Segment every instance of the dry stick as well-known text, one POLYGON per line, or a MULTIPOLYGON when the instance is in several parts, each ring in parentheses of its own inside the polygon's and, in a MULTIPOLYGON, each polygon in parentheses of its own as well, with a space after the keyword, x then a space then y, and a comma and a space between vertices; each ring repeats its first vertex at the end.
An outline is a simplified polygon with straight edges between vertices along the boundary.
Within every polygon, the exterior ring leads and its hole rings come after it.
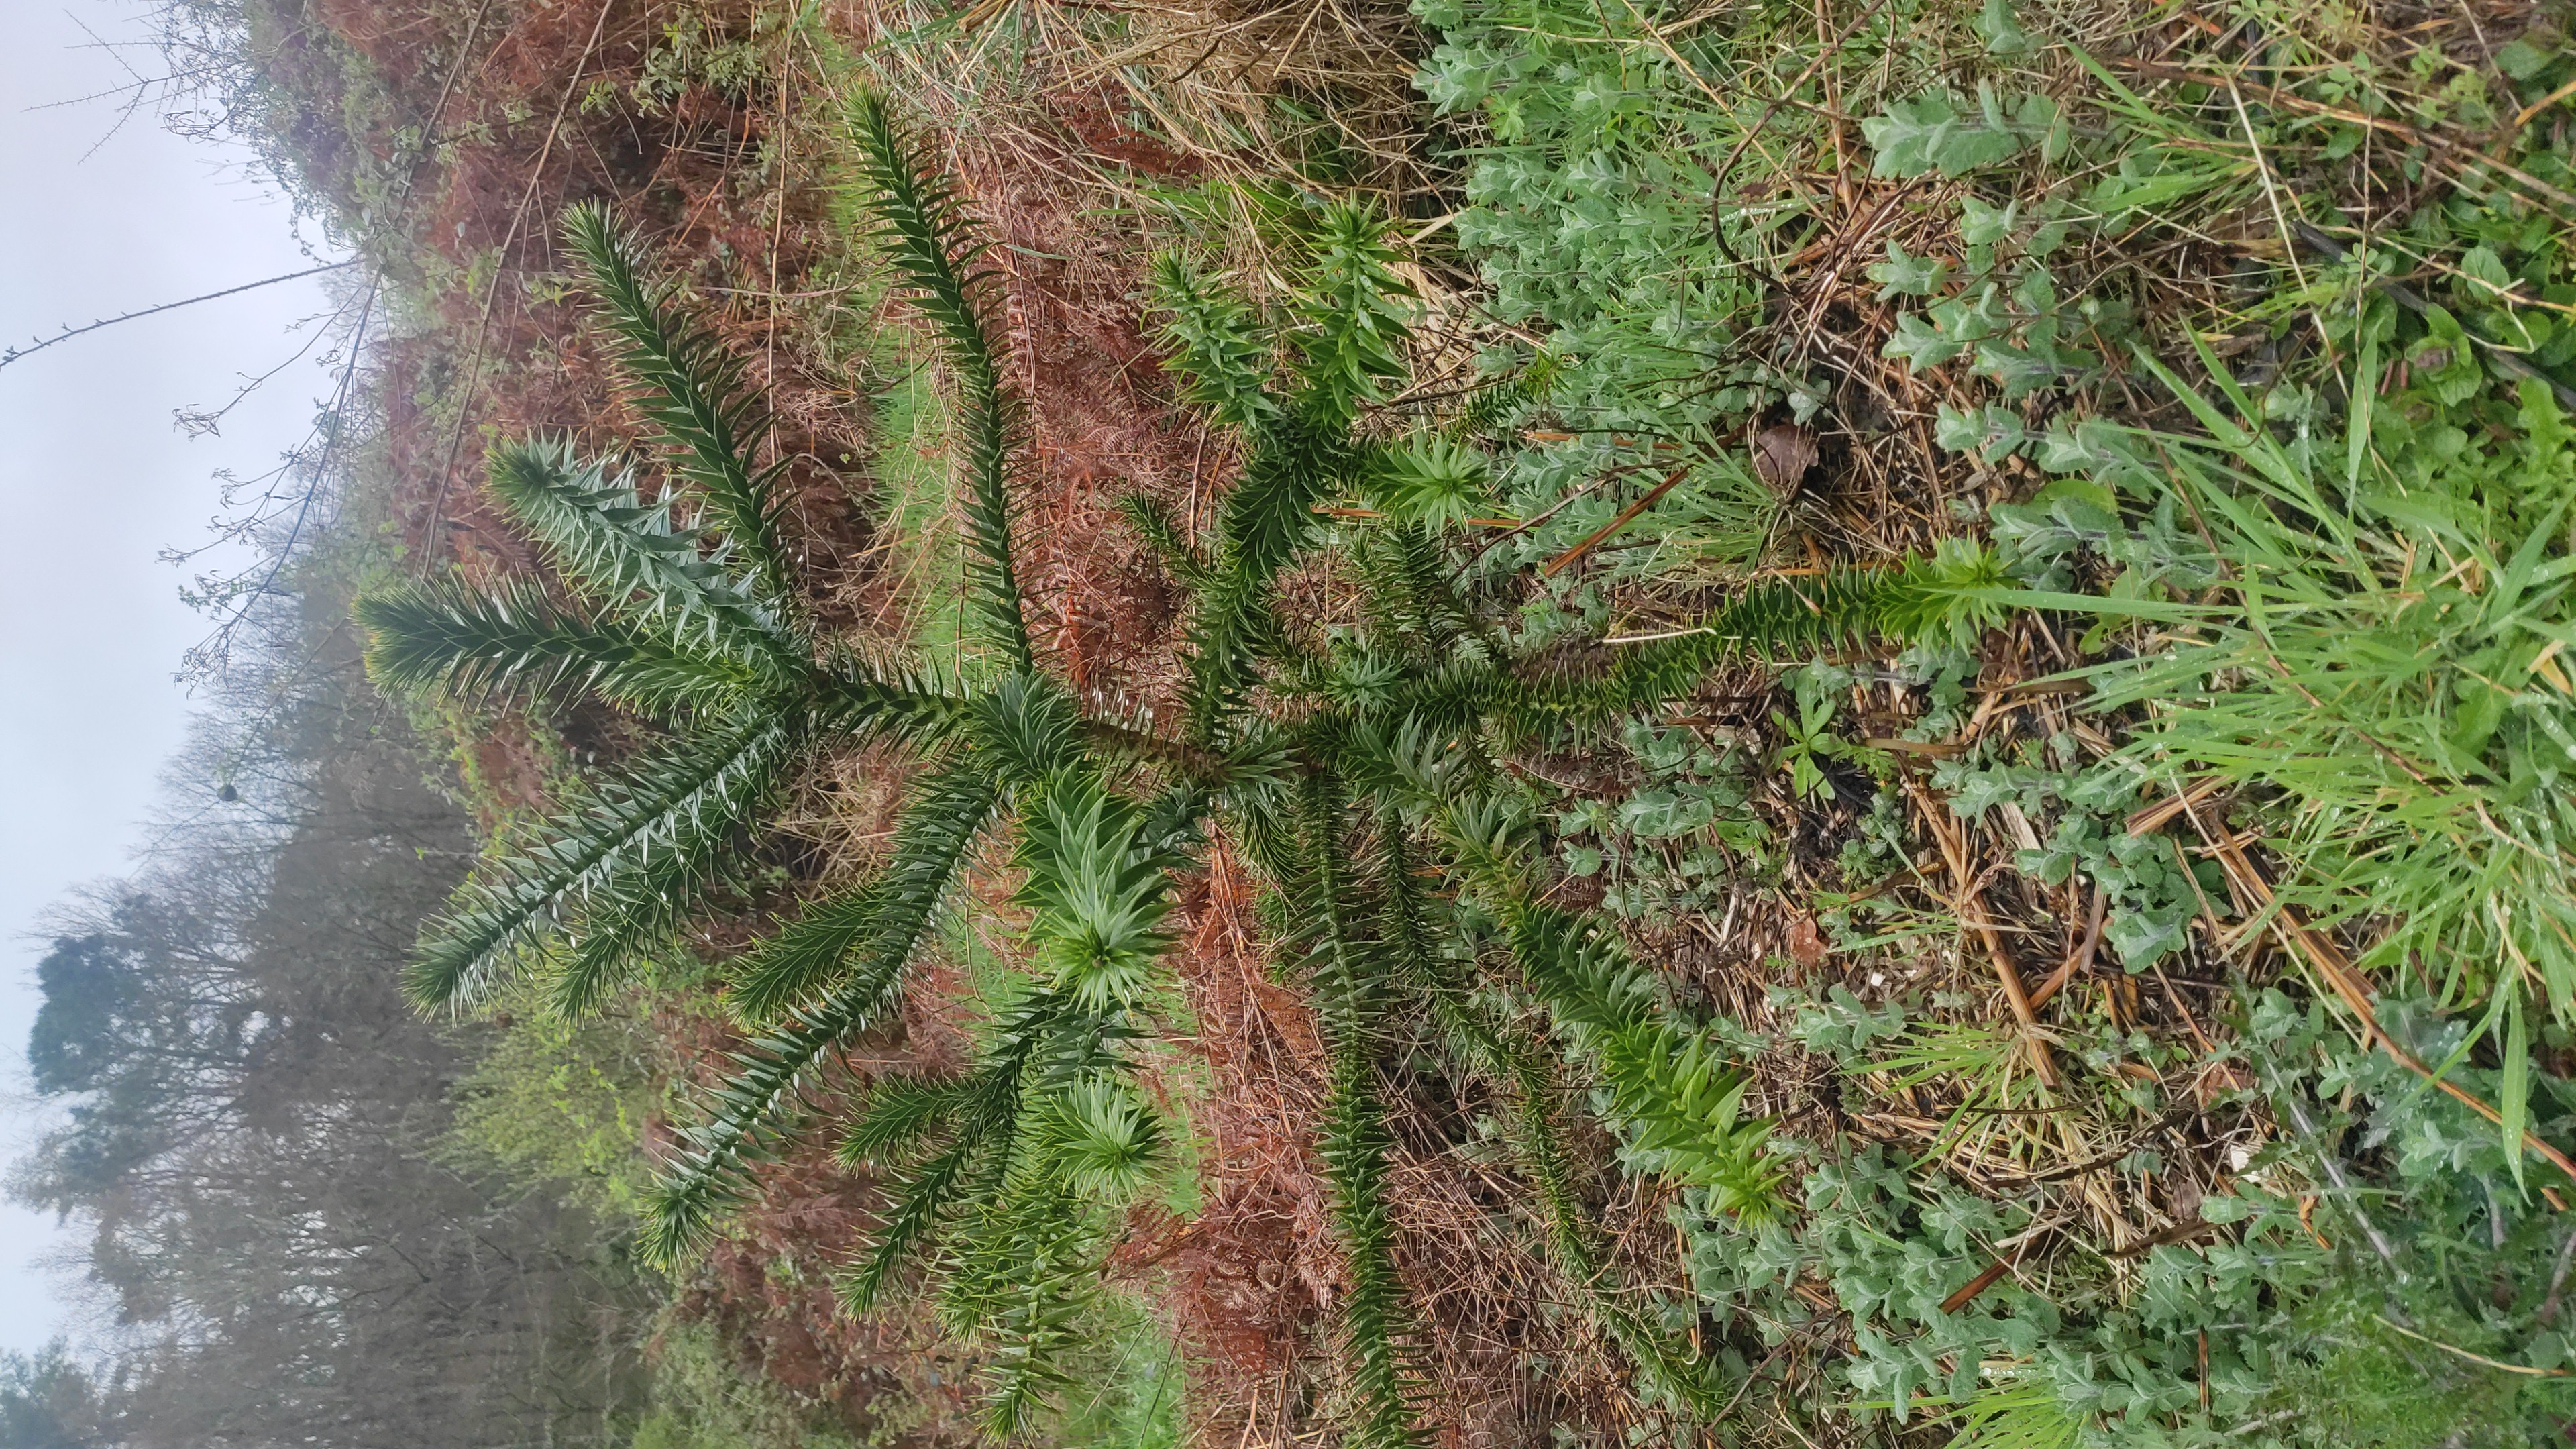
POLYGON ((1469 561, 1467 567, 1473 567, 1496 547, 1516 536, 1540 525, 1575 501, 1604 485, 1637 469, 1643 465, 1618 464, 1571 492, 1554 504, 1487 542, 1469 561))
POLYGON ((2220 1225, 2199 1219, 2174 1223, 2125 1246, 2109 1251, 2103 1255, 2106 1259, 2117 1260, 2143 1256, 2158 1247, 2187 1242, 2215 1233, 2220 1225))
POLYGON ((2030 1006, 2034 1013, 2041 1008, 2076 976, 2091 967, 2103 937, 2107 911, 2107 891, 2097 882, 2093 895, 2085 933, 2078 948, 2030 996, 2030 1006))
POLYGON ((2572 1266, 2576 1266, 2576 1229, 2571 1229, 2564 1241, 2556 1260, 2546 1295, 2537 1312, 2537 1321, 2545 1327, 2553 1324, 2558 1314, 2562 1294, 2572 1266))
POLYGON ((2023 1030, 2034 1071, 2044 1085, 2053 1090, 2061 1086, 2047 1043, 2038 1033, 2033 1005, 2007 948, 1983 910, 1962 845, 1944 817, 1944 806, 1922 786, 1909 778, 1905 786, 1923 812, 1957 887, 1953 913, 1973 927, 1986 945, 2012 1011, 2023 1030))
MULTIPOLYGON (((2336 945, 2309 927, 2295 906, 2277 902, 2270 885, 2229 834, 2211 834, 2194 811, 2186 810, 2196 828, 2222 858, 2260 909, 2273 908, 2272 929, 2296 953, 2304 956, 2361 1025, 2365 1044, 2375 1046, 2495 1126, 2503 1126, 2499 1110, 2438 1073, 2388 1035, 2378 1024, 2369 987, 2336 945)), ((2548 1160, 2572 1181, 2576 1181, 2576 1162, 2526 1127, 2521 1134, 2524 1147, 2548 1160)))
MULTIPOLYGON (((381 285, 381 277, 371 283, 357 324, 349 340, 347 356, 333 399, 329 424, 305 494, 298 507, 288 535, 259 584, 246 596, 251 602, 265 596, 283 570, 305 526, 313 502, 323 486, 332 454, 340 439, 351 385, 381 285)), ((233 630, 246 616, 249 605, 245 603, 206 642, 228 655, 233 630)))
MULTIPOLYGON (((2303 294, 2308 290, 2308 277, 2299 262, 2288 219, 2281 204, 2271 168, 2253 127, 2241 93, 2231 80, 2228 92, 2255 161, 2262 189, 2279 231, 2285 254, 2294 278, 2303 294)), ((2344 377, 2344 366, 2325 327, 2323 317, 2313 309, 2308 309, 2308 314, 2332 367, 2335 378, 2350 396, 2353 383, 2344 377)))
POLYGON ((2125 832, 2135 837, 2155 831, 2181 814, 2185 809, 2195 806, 2223 788, 2226 782, 2223 776, 2211 775, 2203 779, 2178 796, 2134 812, 2125 822, 2125 832))
POLYGON ((1667 477, 1593 533, 1557 557, 1542 569, 1541 577, 1551 577, 1580 559, 1602 541, 1615 533, 1664 496, 1687 475, 1690 468, 1686 465, 1672 471, 1667 477))
POLYGON ((2005 1276, 2019 1256, 2017 1249, 2013 1254, 1995 1259, 1989 1266, 1943 1301, 1939 1310, 1945 1314, 1955 1314, 2005 1276))
POLYGON ((2030 1245, 2046 1232, 2061 1225, 2064 1218, 2043 1221, 1997 1247, 1995 1262, 1943 1301, 1941 1312, 1956 1313, 2000 1280, 2018 1264, 2028 1252, 2030 1245))
POLYGON ((2519 112, 2509 123, 2508 132, 2517 131, 2550 105, 2576 94, 2576 80, 2571 80, 2519 112))
MULTIPOLYGON (((347 397, 375 302, 381 294, 383 279, 381 271, 370 279, 357 325, 350 339, 349 354, 333 397, 330 426, 315 464, 313 480, 299 506, 287 540, 258 588, 248 597, 253 600, 265 594, 286 563, 303 527, 337 442, 347 397)), ((407 199, 428 158, 447 104, 464 69, 475 38, 492 0, 483 0, 472 15, 456 54, 421 130, 419 158, 404 176, 394 199, 397 204, 407 199)), ((230 637, 249 607, 247 602, 190 654, 193 658, 211 645, 228 654, 230 637)), ((121 321, 294 278, 285 276, 171 304, 93 325, 83 331, 121 321)), ((69 332, 25 351, 12 349, 0 357, 0 365, 78 333, 69 332)), ((304 276, 360 264, 361 257, 321 267, 294 276, 304 276)), ((310 664, 317 655, 309 653, 299 671, 310 664)))
POLYGON ((2209 1036, 2202 1030, 2185 1002, 2159 963, 2151 963, 2151 968, 2164 991, 2167 999, 2182 1019, 2185 1026, 2199 1043, 2204 1053, 2214 1054, 2217 1049, 2209 1036))
POLYGON ((501 272, 523 224, 564 119, 616 0, 604 0, 586 44, 571 75, 498 253, 499 260, 482 309, 455 424, 421 536, 421 567, 425 571, 436 550, 436 532, 444 498, 449 485, 480 376, 490 322, 501 287, 501 272))
POLYGON ((2197 1114, 2188 1106, 2174 1109, 2159 1117, 2114 1149, 2050 1170, 2011 1177, 1994 1177, 1987 1180, 1994 1186, 2005 1189, 2025 1188, 2075 1178, 2121 1162, 2160 1133, 2168 1130, 2174 1125, 2197 1114))
POLYGON ((2567 1377, 2576 1371, 2556 1368, 2541 1368, 2502 1362, 2430 1337, 2383 1315, 2374 1315, 2380 1323, 2409 1338, 2494 1370, 2535 1377, 2567 1377))
MULTIPOLYGON (((793 35, 787 44, 782 45, 779 84, 776 208, 768 270, 770 315, 766 326, 764 372, 765 407, 774 418, 776 411, 776 340, 781 318, 779 273, 784 224, 789 199, 791 138, 788 118, 792 71, 793 35)), ((774 429, 768 439, 772 463, 776 463, 782 449, 774 429)))

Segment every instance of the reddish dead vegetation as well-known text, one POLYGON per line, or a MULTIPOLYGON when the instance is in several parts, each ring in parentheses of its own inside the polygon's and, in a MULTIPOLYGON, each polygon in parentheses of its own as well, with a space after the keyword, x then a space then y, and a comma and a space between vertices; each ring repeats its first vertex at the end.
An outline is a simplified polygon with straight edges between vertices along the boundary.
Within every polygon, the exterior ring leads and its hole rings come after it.
POLYGON ((1142 492, 1195 517, 1225 463, 1200 423, 1165 406, 1160 359, 1140 327, 1141 260, 1133 237, 1092 215, 1102 198, 1081 186, 1086 146, 1106 146, 1139 168, 1165 172, 1179 164, 1107 122, 1104 98, 1085 91, 1068 102, 1063 137, 1021 134, 956 153, 953 161, 1005 279, 1002 307, 1017 388, 1028 405, 1034 457, 1024 481, 1019 543, 1032 632, 1059 675, 1103 707, 1126 712, 1173 706, 1178 677, 1170 644, 1177 602, 1161 569, 1115 512, 1118 497, 1142 492))
MULTIPOLYGON (((1180 946, 1173 957, 1197 1032, 1181 1046, 1199 1083, 1165 1083, 1167 1094, 1190 1088, 1189 1122, 1199 1142, 1199 1211, 1185 1222, 1142 1215, 1117 1267, 1155 1282, 1184 1343, 1202 1360, 1202 1391, 1190 1406, 1208 1442, 1251 1435, 1264 1415, 1264 1399, 1281 1393, 1282 1371, 1314 1348, 1314 1332, 1344 1281, 1331 1236, 1329 1202, 1315 1154, 1315 1127, 1324 1097, 1327 1066, 1312 1014, 1301 995, 1271 981, 1252 917, 1253 885, 1222 843, 1210 852, 1210 868, 1180 899, 1180 946)), ((1269 1416, 1275 1431, 1286 1417, 1273 1404, 1269 1416)))
MULTIPOLYGON (((579 301, 539 284, 564 267, 554 226, 567 204, 606 199, 714 309, 717 329, 744 359, 779 421, 772 456, 788 456, 800 544, 816 577, 834 577, 866 544, 849 483, 862 430, 844 379, 814 376, 776 336, 787 317, 772 300, 839 244, 815 192, 786 184, 762 156, 788 139, 778 86, 731 98, 701 85, 687 89, 654 115, 629 94, 677 5, 633 0, 451 10, 430 0, 390 5, 331 0, 322 19, 372 62, 404 124, 432 124, 439 147, 423 165, 398 152, 392 129, 374 140, 371 170, 395 172, 413 235, 377 240, 415 266, 474 277, 474 286, 428 280, 436 326, 395 343, 382 361, 397 520, 426 566, 451 558, 475 577, 528 567, 527 550, 481 496, 481 450, 491 438, 534 432, 568 433, 607 449, 635 435, 606 359, 584 326, 579 301)), ((691 3, 691 11, 720 36, 749 32, 751 3, 691 3)))

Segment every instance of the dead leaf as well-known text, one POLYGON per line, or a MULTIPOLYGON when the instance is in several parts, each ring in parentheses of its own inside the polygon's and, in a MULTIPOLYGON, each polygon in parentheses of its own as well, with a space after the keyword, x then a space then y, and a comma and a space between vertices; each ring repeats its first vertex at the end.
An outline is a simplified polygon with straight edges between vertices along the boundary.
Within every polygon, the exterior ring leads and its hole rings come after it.
POLYGON ((1802 968, 1812 970, 1823 964, 1828 953, 1813 916, 1802 913, 1791 918, 1787 933, 1787 944, 1790 955, 1802 968))
POLYGON ((1779 424, 1764 430, 1754 438, 1753 460, 1756 473, 1776 495, 1786 498, 1795 494, 1805 474, 1819 456, 1813 432, 1793 424, 1779 424))

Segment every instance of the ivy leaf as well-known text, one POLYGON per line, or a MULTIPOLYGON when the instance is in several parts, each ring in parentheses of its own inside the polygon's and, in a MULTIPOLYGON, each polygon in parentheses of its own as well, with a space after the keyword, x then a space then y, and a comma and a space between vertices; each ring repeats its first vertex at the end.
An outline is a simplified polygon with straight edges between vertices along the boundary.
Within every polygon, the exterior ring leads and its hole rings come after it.
POLYGON ((2005 331, 2012 321, 2004 309, 2000 286, 1990 282, 1973 298, 1954 298, 1929 308, 1928 316, 1943 335, 1964 345, 1982 340, 2005 331))
POLYGON ((2061 416, 2038 439, 2034 458, 2043 470, 2053 474, 2090 473, 2122 466, 2135 467, 2137 463, 2117 425, 2098 417, 2087 417, 2071 422, 2061 416))
POLYGON ((2104 938, 2123 962, 2133 969, 2139 969, 2182 946, 2189 910, 2171 908, 2142 910, 2123 907, 2109 914, 2104 938))
POLYGON ((1952 178, 2010 158, 2025 145, 2023 137, 1997 116, 1963 116, 1953 98, 1937 91, 1892 103, 1885 114, 1863 121, 1864 136, 1877 153, 1872 175, 1907 179, 1933 171, 1952 178))
POLYGON ((2021 416, 2009 409, 1991 405, 1962 411, 1944 403, 1939 405, 1934 439, 1944 449, 1975 454, 1982 462, 1993 463, 2022 450, 2028 437, 2021 416))
POLYGON ((2079 349, 2063 348, 2035 340, 2029 349, 2015 348, 2000 342, 1989 341, 1979 344, 1974 372, 1996 380, 2006 401, 2017 399, 2057 380, 2090 370, 2099 361, 2090 353, 2079 349))
POLYGON ((2427 308, 2424 314, 2430 335, 2414 364, 2420 385, 2427 387, 2439 402, 2452 407, 2477 394, 2483 384, 2484 374, 2459 322, 2449 311, 2437 305, 2427 308), (2428 366, 2429 359, 2447 348, 2450 359, 2435 371, 2428 366))
POLYGON ((2042 165, 2053 165, 2066 154, 2072 140, 2071 126, 2054 98, 2034 94, 2024 98, 2016 110, 2015 127, 2027 136, 2037 139, 2040 146, 2042 165))
POLYGON ((2529 82, 2540 76, 2556 58, 2556 50, 2533 44, 2531 38, 2525 37, 2508 42, 2494 53, 2494 62, 2508 77, 2518 82, 2529 82))
POLYGON ((2008 0, 1985 0, 1984 6, 1971 26, 1984 43, 1988 54, 2003 57, 2022 55, 2034 48, 2032 39, 2019 25, 2008 0))
POLYGON ((1972 195, 1962 195, 1961 200, 1961 240, 1968 246, 1989 246, 2006 239, 2017 220, 2019 202, 2017 198, 2000 208, 1992 207, 1972 195))
POLYGON ((2053 316, 2059 308, 2059 299, 2051 275, 2044 267, 2034 267, 2018 281, 2012 292, 2013 300, 2025 311, 2034 316, 2053 316))
POLYGON ((1703 795, 1668 789, 1650 789, 1641 792, 1622 804, 1619 810, 1620 823, 1640 839, 1664 839, 1688 834, 1708 824, 1714 814, 1714 803, 1703 795))
POLYGON ((2513 285, 2515 280, 2492 247, 2481 244, 2471 247, 2460 257, 2460 270, 2469 278, 2500 291, 2509 290, 2513 285))
POLYGON ((1949 263, 1928 257, 1912 257, 1898 241, 1888 242, 1889 261, 1872 265, 1865 270, 1870 279, 1884 284, 1877 298, 1883 302, 1896 295, 1928 296, 1938 292, 1946 281, 1952 269, 1949 263))
POLYGON ((1964 344, 1945 336, 1931 325, 1921 314, 1905 313, 1898 317, 1896 331, 1882 347, 1882 356, 1906 361, 1911 370, 1919 372, 1952 360, 1964 350, 1964 344))
POLYGON ((1987 769, 1962 772, 1950 802, 1953 813, 1962 819, 1977 820, 2000 804, 2016 801, 2020 792, 2008 769, 1987 769))

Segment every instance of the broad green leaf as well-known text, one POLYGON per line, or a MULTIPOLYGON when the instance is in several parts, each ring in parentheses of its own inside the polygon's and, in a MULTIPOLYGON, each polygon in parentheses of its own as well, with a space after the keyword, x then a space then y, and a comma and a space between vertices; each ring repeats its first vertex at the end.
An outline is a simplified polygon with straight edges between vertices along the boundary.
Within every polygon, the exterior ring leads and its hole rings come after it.
POLYGON ((1931 258, 1910 256, 1900 243, 1891 240, 1888 245, 1889 260, 1874 264, 1866 270, 1870 279, 1884 284, 1877 298, 1883 301, 1898 295, 1929 296, 1939 291, 1953 270, 1949 263, 1931 258))
POLYGON ((1962 115, 1954 99, 1936 91, 1891 104, 1886 114, 1863 121, 1864 136, 1877 153, 1872 174, 1883 177, 1914 177, 1935 171, 1950 178, 2007 160, 2024 146, 2024 138, 2004 125, 1989 124, 1989 118, 1962 115))
POLYGON ((2020 27, 2008 0, 1987 0, 1972 25, 1989 54, 2001 57, 2023 55, 2035 48, 2033 39, 2020 27))

